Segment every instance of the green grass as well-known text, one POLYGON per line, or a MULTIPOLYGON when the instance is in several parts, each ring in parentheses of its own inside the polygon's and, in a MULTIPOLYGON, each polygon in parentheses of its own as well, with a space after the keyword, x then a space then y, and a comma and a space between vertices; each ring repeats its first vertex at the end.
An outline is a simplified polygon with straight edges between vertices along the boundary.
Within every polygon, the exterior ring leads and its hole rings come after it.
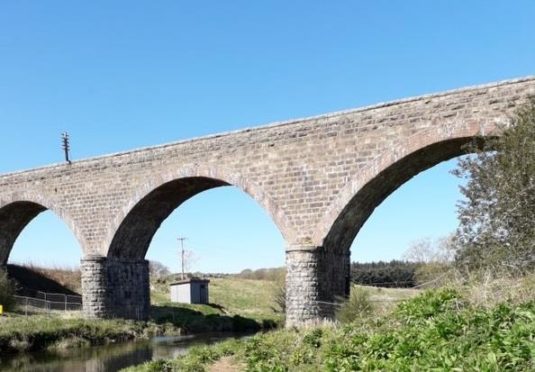
POLYGON ((212 363, 222 357, 231 355, 249 371, 349 371, 356 370, 373 371, 377 370, 394 371, 432 370, 443 371, 504 371, 535 370, 535 300, 525 298, 522 303, 505 300, 490 307, 475 305, 463 290, 445 289, 427 291, 411 299, 401 302, 393 311, 382 317, 373 317, 343 326, 328 326, 313 328, 280 330, 259 335, 243 340, 225 342, 211 346, 194 348, 184 357, 172 360, 148 363, 130 370, 137 371, 203 371, 212 363))
MULTIPOLYGON (((282 314, 277 313, 273 310, 274 304, 273 299, 276 287, 276 283, 272 281, 235 278, 224 278, 220 279, 211 279, 209 286, 209 295, 210 305, 192 305, 171 303, 169 299, 169 281, 152 282, 151 303, 158 309, 182 309, 194 311, 206 316, 220 316, 233 317, 237 316, 253 320, 259 323, 268 322, 280 323, 282 320, 282 314)), ((159 316, 157 310, 155 317, 159 316)), ((166 311, 159 311, 160 314, 166 311)))
POLYGON ((221 305, 227 313, 234 314, 238 314, 245 317, 250 317, 256 319, 266 319, 279 320, 282 316, 273 311, 274 303, 273 298, 276 287, 276 283, 272 281, 234 278, 226 278, 224 279, 213 279, 210 283, 211 302, 221 305))

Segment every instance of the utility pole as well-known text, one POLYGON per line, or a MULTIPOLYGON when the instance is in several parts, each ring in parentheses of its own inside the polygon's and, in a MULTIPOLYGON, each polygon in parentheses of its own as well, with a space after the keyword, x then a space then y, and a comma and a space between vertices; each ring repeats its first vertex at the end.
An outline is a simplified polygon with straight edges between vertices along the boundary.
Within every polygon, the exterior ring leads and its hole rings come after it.
POLYGON ((186 240, 188 239, 185 237, 179 237, 176 239, 180 242, 181 258, 181 280, 185 280, 184 265, 185 254, 183 242, 186 240))
POLYGON ((67 132, 63 132, 61 136, 62 143, 62 147, 64 151, 65 159, 65 161, 69 164, 71 164, 71 161, 69 157, 70 145, 69 139, 69 135, 67 132))

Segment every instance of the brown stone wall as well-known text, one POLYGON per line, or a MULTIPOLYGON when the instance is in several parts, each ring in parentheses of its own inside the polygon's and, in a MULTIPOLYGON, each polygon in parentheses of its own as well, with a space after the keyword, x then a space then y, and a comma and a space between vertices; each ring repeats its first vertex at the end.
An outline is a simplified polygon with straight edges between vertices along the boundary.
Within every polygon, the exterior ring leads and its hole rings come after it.
POLYGON ((82 280, 83 306, 84 313, 87 317, 108 318, 118 317, 132 319, 145 320, 149 317, 150 305, 149 268, 147 260, 124 260, 99 256, 89 256, 81 261, 82 280))
MULTIPOLYGON (((180 196, 165 205, 170 211, 184 200, 209 187, 228 184, 237 186, 249 194, 270 214, 289 246, 322 246, 345 250, 374 207, 399 185, 422 170, 459 153, 461 145, 477 135, 488 135, 500 124, 506 124, 512 112, 530 95, 535 94, 535 78, 526 78, 393 102, 365 108, 330 114, 170 144, 0 176, 0 210, 15 202, 33 202, 53 211, 68 224, 80 243, 85 255, 108 256, 110 247, 115 247, 112 256, 142 260, 147 243, 128 251, 133 231, 151 225, 145 235, 151 235, 167 215, 151 213, 152 220, 143 219, 141 211, 149 211, 165 198, 153 198, 155 190, 173 194, 173 187, 158 189, 163 185, 184 178, 180 196)), ((12 239, 8 237, 0 241, 0 252, 9 252, 12 239)), ((324 270, 332 270, 327 263, 324 270)))

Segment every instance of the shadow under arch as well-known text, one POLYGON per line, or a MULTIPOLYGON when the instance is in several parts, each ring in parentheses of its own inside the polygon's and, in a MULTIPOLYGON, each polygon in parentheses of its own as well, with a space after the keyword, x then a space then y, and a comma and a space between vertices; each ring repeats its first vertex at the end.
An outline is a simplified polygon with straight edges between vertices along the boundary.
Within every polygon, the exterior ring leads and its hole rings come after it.
MULTIPOLYGON (((379 169, 375 167, 367 170, 350 186, 353 190, 360 186, 360 187, 345 204, 331 225, 323 240, 323 246, 329 249, 333 249, 339 252, 347 252, 356 236, 366 221, 377 207, 391 194, 403 184, 418 174, 440 163, 465 154, 472 153, 470 145, 481 148, 488 137, 466 136, 442 140, 424 146, 406 154, 390 164, 384 159, 379 160, 378 164, 388 164, 379 169)), ((390 158, 388 154, 383 158, 390 158)))
POLYGON ((81 235, 74 221, 69 214, 60 208, 56 207, 56 203, 52 202, 44 197, 35 195, 29 196, 18 193, 0 201, 0 265, 6 264, 15 242, 20 234, 29 223, 40 214, 45 211, 49 210, 55 214, 58 218, 68 226, 80 246, 83 255, 84 251, 85 241, 81 235))
POLYGON ((165 219, 184 202, 203 191, 224 186, 234 186, 252 197, 269 215, 285 239, 291 239, 291 231, 288 227, 285 216, 266 193, 256 186, 244 180, 241 176, 237 175, 228 178, 213 169, 207 170, 198 170, 192 171, 185 171, 166 175, 143 185, 129 204, 116 219, 108 233, 109 247, 107 251, 107 257, 127 259, 140 259, 144 258, 154 235, 165 219))

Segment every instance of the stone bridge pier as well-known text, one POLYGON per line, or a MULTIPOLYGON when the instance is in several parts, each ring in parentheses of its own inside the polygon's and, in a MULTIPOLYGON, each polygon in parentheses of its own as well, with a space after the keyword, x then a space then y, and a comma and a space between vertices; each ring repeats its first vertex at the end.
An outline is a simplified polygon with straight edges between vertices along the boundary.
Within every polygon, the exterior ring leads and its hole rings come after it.
POLYGON ((120 318, 145 320, 149 317, 150 305, 150 290, 148 261, 143 259, 139 260, 108 258, 101 256, 87 256, 80 261, 83 299, 83 311, 86 316, 92 318, 120 318))
POLYGON ((508 125, 516 108, 535 94, 535 77, 524 78, 401 100, 367 107, 195 139, 29 170, 0 175, 0 266, 6 263, 14 243, 27 224, 45 210, 52 211, 69 227, 82 249, 83 258, 81 263, 84 312, 89 317, 116 317, 147 319, 150 310, 149 268, 145 257, 153 237, 164 220, 184 202, 202 192, 213 188, 233 186, 250 196, 269 216, 286 242, 287 285, 286 292, 287 326, 293 326, 332 318, 337 300, 349 294, 350 272, 350 247, 358 232, 375 208, 390 194, 415 175, 439 163, 470 151, 466 144, 482 144, 487 137, 500 135, 502 128, 508 125))
POLYGON ((314 323, 326 319, 332 319, 338 303, 349 295, 350 285, 350 251, 340 252, 333 252, 323 247, 309 246, 291 246, 286 251, 286 268, 287 272, 286 283, 286 326, 296 326, 308 323, 314 323))

